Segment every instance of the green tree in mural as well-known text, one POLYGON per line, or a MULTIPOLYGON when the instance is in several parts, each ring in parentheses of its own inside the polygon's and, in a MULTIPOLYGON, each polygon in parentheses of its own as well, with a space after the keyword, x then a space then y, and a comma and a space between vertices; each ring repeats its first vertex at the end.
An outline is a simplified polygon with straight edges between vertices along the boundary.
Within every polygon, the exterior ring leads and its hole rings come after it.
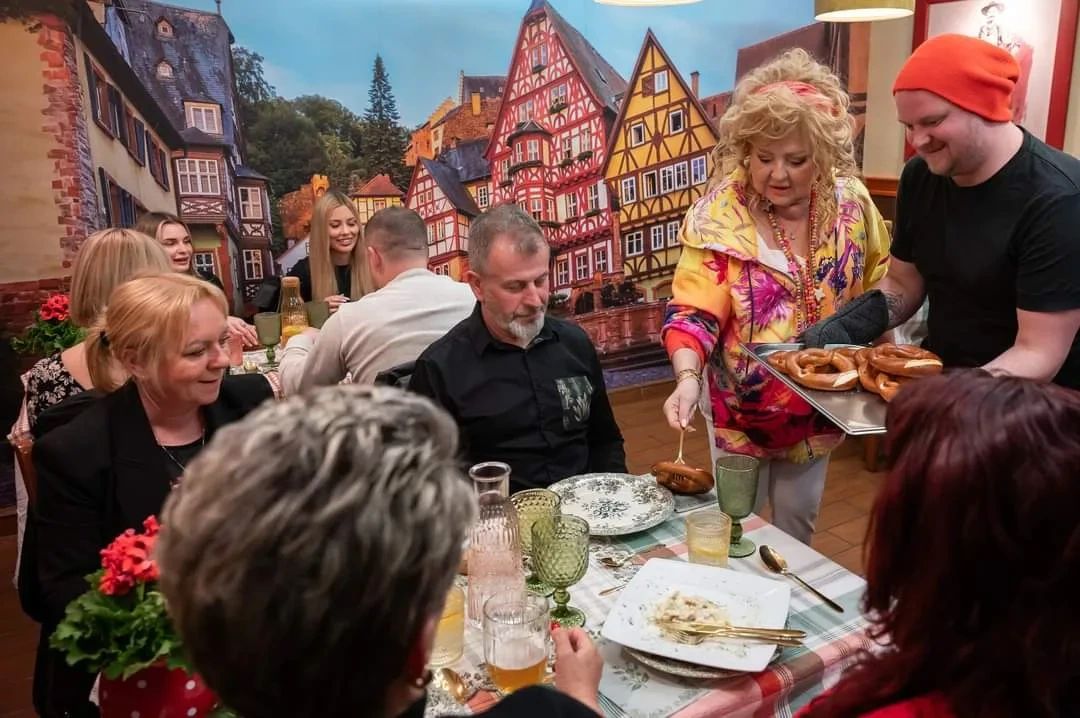
POLYGON ((241 121, 246 128, 255 122, 259 108, 277 97, 275 90, 265 78, 263 66, 264 56, 240 46, 233 46, 232 56, 237 92, 239 98, 241 121))
POLYGON ((362 157, 366 173, 369 177, 381 173, 389 174, 397 186, 406 186, 409 180, 409 170, 404 164, 404 156, 408 141, 408 133, 400 124, 400 118, 385 66, 380 55, 376 55, 371 86, 369 90, 369 106, 364 115, 365 130, 362 145, 362 157))
POLYGON ((297 188, 310 180, 312 174, 323 172, 327 165, 327 154, 317 129, 311 120, 297 111, 288 100, 277 99, 260 106, 256 119, 248 129, 248 161, 251 166, 268 177, 278 197, 297 188))
POLYGON ((327 160, 324 173, 329 177, 332 187, 347 192, 354 183, 350 177, 364 173, 363 161, 360 156, 363 133, 363 120, 338 101, 318 95, 305 95, 292 100, 293 106, 303 115, 312 121, 319 134, 327 160))
POLYGON ((332 133, 324 133, 319 136, 327 159, 325 169, 325 173, 329 179, 331 187, 347 193, 350 189, 351 177, 355 172, 357 160, 351 157, 351 147, 347 141, 332 133))
POLYGON ((363 120, 337 100, 318 95, 305 95, 293 99, 292 103, 297 110, 312 121, 320 135, 332 134, 350 143, 349 155, 354 157, 359 155, 362 146, 363 120))

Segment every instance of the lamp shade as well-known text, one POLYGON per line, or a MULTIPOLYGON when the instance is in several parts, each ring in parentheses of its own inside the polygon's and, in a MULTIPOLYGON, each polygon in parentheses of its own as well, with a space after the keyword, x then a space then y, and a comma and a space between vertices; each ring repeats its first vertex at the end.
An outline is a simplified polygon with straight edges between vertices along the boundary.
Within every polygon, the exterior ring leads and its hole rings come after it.
POLYGON ((693 4, 702 0, 594 0, 600 4, 634 7, 652 7, 693 4))
POLYGON ((895 19, 911 15, 914 11, 915 0, 815 0, 815 19, 819 21, 832 22, 860 22, 895 19))

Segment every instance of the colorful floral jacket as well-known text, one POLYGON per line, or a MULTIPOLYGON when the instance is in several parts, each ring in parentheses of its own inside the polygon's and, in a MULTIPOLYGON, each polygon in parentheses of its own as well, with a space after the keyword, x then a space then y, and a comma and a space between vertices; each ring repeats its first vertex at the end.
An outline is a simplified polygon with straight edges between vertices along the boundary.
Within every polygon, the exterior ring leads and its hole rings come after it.
MULTIPOLYGON (((670 354, 682 345, 697 349, 708 361, 708 386, 718 447, 728 452, 801 462, 830 452, 843 439, 837 428, 739 348, 741 342, 792 342, 797 334, 795 282, 789 271, 759 254, 758 230, 746 203, 744 172, 739 169, 697 201, 688 212, 681 228, 682 254, 675 273, 662 336, 670 354)), ((887 273, 890 235, 865 186, 856 178, 839 178, 836 183, 838 210, 834 226, 822 227, 814 263, 822 318, 828 316, 878 282, 887 273)))

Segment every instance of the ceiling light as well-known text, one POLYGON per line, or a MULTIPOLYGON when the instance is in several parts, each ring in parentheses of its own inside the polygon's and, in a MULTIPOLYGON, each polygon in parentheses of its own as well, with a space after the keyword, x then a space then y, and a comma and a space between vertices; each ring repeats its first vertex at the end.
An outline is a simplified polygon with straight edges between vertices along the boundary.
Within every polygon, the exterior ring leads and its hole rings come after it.
POLYGON ((896 19, 912 15, 914 11, 915 0, 815 0, 815 20, 827 22, 861 22, 896 19))

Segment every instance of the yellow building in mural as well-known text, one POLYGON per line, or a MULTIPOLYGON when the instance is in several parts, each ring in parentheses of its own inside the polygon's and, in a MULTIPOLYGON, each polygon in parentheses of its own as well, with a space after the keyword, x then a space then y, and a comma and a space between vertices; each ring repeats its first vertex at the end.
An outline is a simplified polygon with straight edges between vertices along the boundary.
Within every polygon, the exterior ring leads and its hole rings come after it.
POLYGON ((604 175, 618 208, 615 232, 620 242, 624 273, 650 301, 670 298, 672 277, 680 255, 679 228, 687 210, 703 193, 712 170, 711 151, 717 143, 717 136, 700 102, 650 30, 646 35, 613 129, 604 175))
POLYGON ((405 193, 395 186, 389 176, 385 174, 378 174, 350 195, 358 212, 361 225, 365 225, 373 214, 384 208, 403 205, 403 198, 405 193))

